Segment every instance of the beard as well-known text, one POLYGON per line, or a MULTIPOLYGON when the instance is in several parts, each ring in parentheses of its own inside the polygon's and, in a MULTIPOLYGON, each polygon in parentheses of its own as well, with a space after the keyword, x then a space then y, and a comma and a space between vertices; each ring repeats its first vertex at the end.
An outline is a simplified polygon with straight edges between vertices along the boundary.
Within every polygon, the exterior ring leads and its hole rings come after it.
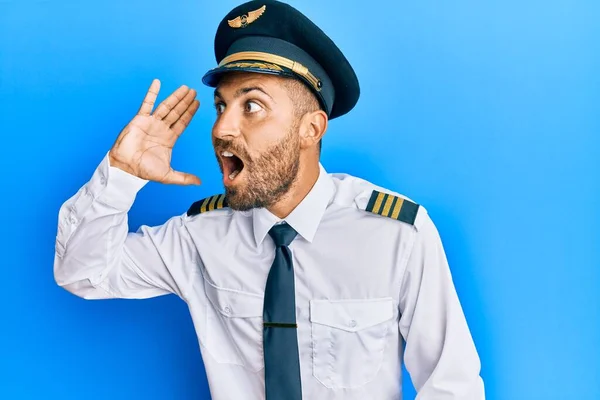
MULTIPOLYGON (((300 161, 300 143, 298 135, 298 128, 295 123, 284 138, 257 156, 251 157, 244 147, 218 138, 214 138, 214 147, 218 153, 224 150, 233 152, 242 158, 244 162, 243 173, 244 182, 225 188, 226 202, 232 210, 245 211, 255 208, 265 208, 279 201, 292 187, 297 179, 300 161)), ((219 161, 219 167, 223 173, 223 167, 219 161)))

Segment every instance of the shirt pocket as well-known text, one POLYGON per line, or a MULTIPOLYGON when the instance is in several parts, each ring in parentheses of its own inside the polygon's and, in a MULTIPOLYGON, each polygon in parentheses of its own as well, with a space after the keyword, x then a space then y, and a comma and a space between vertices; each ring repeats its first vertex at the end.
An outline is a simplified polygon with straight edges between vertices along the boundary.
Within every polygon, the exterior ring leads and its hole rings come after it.
POLYGON ((264 368, 262 334, 263 312, 263 297, 259 295, 220 287, 216 286, 205 280, 205 289, 208 299, 206 311, 206 332, 205 347, 218 363, 241 365, 254 373, 264 368))
POLYGON ((332 389, 343 388, 357 388, 373 380, 380 369, 393 317, 393 299, 391 298, 335 300, 310 300, 311 337, 313 352, 313 375, 325 386, 332 389))

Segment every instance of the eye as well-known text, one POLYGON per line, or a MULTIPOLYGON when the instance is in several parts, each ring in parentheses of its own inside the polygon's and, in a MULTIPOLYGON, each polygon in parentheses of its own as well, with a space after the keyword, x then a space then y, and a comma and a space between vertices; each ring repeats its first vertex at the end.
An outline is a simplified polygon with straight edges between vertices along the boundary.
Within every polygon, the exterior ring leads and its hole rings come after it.
POLYGON ((223 113, 225 109, 225 104, 221 102, 218 102, 214 104, 217 114, 219 115, 223 113))
POLYGON ((262 109, 257 103, 252 101, 248 101, 245 105, 245 111, 249 113, 254 113, 259 111, 262 109))

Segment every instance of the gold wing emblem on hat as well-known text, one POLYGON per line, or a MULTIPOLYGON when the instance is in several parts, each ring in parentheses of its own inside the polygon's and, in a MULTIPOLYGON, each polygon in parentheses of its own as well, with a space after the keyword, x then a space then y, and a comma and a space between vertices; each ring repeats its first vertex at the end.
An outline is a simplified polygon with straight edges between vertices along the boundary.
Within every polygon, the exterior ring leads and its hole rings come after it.
POLYGON ((261 16, 262 16, 266 9, 266 5, 263 6, 256 10, 248 12, 248 14, 241 15, 232 20, 228 20, 229 26, 233 28, 244 28, 255 21, 261 16))

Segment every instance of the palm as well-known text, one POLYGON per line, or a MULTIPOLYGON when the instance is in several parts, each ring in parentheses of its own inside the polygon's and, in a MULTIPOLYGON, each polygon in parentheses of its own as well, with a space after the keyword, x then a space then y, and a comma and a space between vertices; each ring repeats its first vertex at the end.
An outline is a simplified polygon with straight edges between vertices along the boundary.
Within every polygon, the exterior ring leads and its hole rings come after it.
POLYGON ((199 102, 195 98, 195 91, 183 86, 176 90, 151 113, 160 85, 160 81, 154 80, 138 113, 123 130, 111 150, 111 162, 125 170, 143 179, 165 183, 186 184, 199 183, 199 179, 193 175, 175 171, 171 168, 171 159, 173 146, 181 134, 188 125, 199 106, 199 102))
POLYGON ((152 180, 161 180, 165 178, 170 170, 171 158, 172 150, 175 140, 170 138, 175 136, 172 132, 169 126, 162 121, 151 116, 138 115, 131 121, 128 134, 122 143, 122 154, 134 162, 142 178, 152 180))

